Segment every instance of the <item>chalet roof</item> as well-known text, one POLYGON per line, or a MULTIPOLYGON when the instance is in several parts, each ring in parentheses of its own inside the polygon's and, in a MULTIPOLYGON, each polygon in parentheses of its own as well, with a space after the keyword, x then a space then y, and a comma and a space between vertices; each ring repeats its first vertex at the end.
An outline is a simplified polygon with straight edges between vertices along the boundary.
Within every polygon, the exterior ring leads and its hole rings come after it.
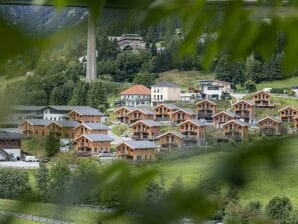
POLYGON ((96 115, 103 116, 103 113, 102 113, 98 110, 94 108, 85 106, 81 106, 83 107, 78 107, 73 109, 70 113, 74 111, 75 112, 76 112, 81 115, 96 115))
POLYGON ((184 135, 176 131, 169 131, 165 133, 160 135, 160 136, 157 137, 158 139, 169 134, 177 136, 177 137, 182 139, 182 138, 186 137, 184 135))
POLYGON ((214 105, 218 105, 216 103, 208 99, 204 99, 196 103, 194 104, 196 105, 204 102, 208 102, 214 105))
POLYGON ((4 131, 0 131, 0 139, 3 140, 20 140, 22 138, 22 134, 18 133, 4 131))
POLYGON ((217 113, 212 117, 214 117, 223 113, 224 113, 229 116, 232 117, 238 117, 240 116, 231 111, 221 111, 217 113))
POLYGON ((189 119, 177 125, 180 126, 188 122, 190 122, 197 126, 206 126, 208 125, 204 122, 197 120, 193 119, 189 119))
POLYGON ((86 134, 84 135, 83 135, 77 138, 78 139, 82 137, 86 138, 93 142, 98 142, 109 141, 113 141, 114 139, 108 135, 102 134, 86 134))
POLYGON ((125 144, 131 148, 134 149, 153 149, 157 148, 157 144, 156 146, 153 142, 149 141, 125 141, 121 143, 117 146, 117 147, 121 145, 121 144, 125 144))
POLYGON ((216 82, 226 84, 230 84, 231 86, 231 82, 229 82, 221 80, 214 80, 214 82, 216 82))
POLYGON ((249 124, 243 121, 235 119, 231 120, 227 122, 224 124, 222 125, 224 126, 229 124, 230 123, 236 123, 241 126, 244 127, 245 126, 249 126, 249 124))
POLYGON ((181 111, 190 115, 196 115, 196 114, 192 109, 186 108, 179 108, 179 109, 171 113, 172 114, 176 113, 177 112, 181 111))
POLYGON ((150 127, 159 127, 161 126, 159 122, 153 120, 145 119, 144 120, 140 120, 135 122, 136 123, 131 124, 130 127, 131 127, 135 125, 136 125, 136 124, 141 122, 150 127))
POLYGON ((153 108, 158 108, 158 107, 163 105, 164 106, 170 109, 178 109, 176 110, 181 109, 179 107, 174 104, 170 103, 162 103, 153 108))
POLYGON ((18 110, 21 111, 39 111, 47 107, 45 106, 40 106, 24 105, 16 105, 12 106, 12 109, 16 111, 18 110))
POLYGON ((116 112, 120 110, 125 108, 126 109, 130 111, 131 111, 137 107, 122 106, 117 108, 116 107, 115 112, 116 112))
POLYGON ((284 107, 278 110, 278 112, 282 111, 286 109, 290 109, 295 111, 298 109, 294 109, 296 108, 289 106, 285 106, 287 107, 284 107))
POLYGON ((148 108, 140 107, 136 107, 127 114, 129 114, 137 110, 147 115, 153 115, 154 114, 153 110, 152 110, 148 108))
POLYGON ((272 95, 268 92, 263 90, 260 90, 256 92, 251 95, 254 96, 258 94, 263 93, 268 95, 272 95))
POLYGON ((279 119, 274 117, 268 116, 266 117, 261 119, 256 123, 259 123, 267 119, 269 119, 277 123, 281 123, 283 122, 279 119))
POLYGON ((174 83, 170 82, 161 82, 157 83, 151 87, 170 87, 181 88, 174 83))
POLYGON ((79 125, 80 123, 76 121, 68 120, 70 121, 64 120, 66 121, 55 121, 51 123, 54 123, 61 127, 66 128, 73 128, 79 125))
POLYGON ((241 100, 239 101, 238 101, 232 104, 232 106, 236 105, 242 102, 243 102, 252 106, 253 106, 253 104, 251 100, 241 100))
POLYGON ((78 124, 76 127, 76 128, 82 125, 91 130, 109 130, 111 129, 107 126, 101 123, 85 123, 81 124, 78 124))
POLYGON ((120 95, 151 95, 151 90, 145 86, 143 85, 135 85, 121 92, 120 95))
POLYGON ((45 119, 27 119, 22 123, 27 122, 35 126, 47 126, 52 123, 52 121, 45 119))

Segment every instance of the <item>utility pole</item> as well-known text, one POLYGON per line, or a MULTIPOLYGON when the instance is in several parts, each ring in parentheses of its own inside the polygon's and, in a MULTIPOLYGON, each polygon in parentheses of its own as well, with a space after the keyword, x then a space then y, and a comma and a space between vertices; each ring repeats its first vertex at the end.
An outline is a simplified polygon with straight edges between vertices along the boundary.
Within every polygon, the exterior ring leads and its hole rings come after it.
POLYGON ((89 7, 88 12, 88 28, 87 47, 87 60, 86 77, 86 81, 90 83, 91 82, 95 80, 97 78, 96 73, 96 20, 94 16, 92 15, 92 11, 89 7))

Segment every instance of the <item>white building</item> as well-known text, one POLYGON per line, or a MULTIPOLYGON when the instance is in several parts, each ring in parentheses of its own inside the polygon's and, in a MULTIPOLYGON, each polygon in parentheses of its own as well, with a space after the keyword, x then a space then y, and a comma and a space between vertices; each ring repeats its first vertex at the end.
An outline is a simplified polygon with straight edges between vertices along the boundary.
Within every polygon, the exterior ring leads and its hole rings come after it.
POLYGON ((223 96, 230 94, 232 90, 231 85, 231 83, 223 81, 217 80, 199 80, 201 91, 203 98, 210 99, 219 99, 223 96))
POLYGON ((146 50, 146 44, 142 37, 140 35, 136 34, 123 34, 120 36, 111 36, 107 38, 111 41, 116 41, 118 46, 121 51, 128 51, 137 52, 146 50))
POLYGON ((168 101, 178 101, 180 100, 181 92, 181 88, 175 84, 170 82, 161 82, 151 86, 151 105, 154 106, 158 105, 160 103, 168 101))
POLYGON ((151 90, 143 85, 135 85, 127 89, 120 93, 120 102, 121 106, 133 107, 138 106, 149 106, 151 101, 151 90))

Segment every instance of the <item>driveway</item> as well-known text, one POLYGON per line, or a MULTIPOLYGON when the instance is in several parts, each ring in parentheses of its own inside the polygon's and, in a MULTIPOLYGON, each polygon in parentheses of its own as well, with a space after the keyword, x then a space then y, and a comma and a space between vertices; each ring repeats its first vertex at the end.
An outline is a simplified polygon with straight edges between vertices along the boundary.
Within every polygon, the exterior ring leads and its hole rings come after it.
POLYGON ((39 167, 39 162, 33 162, 17 161, 2 161, 4 162, 0 162, 0 167, 5 168, 9 168, 26 169, 38 169, 39 167))

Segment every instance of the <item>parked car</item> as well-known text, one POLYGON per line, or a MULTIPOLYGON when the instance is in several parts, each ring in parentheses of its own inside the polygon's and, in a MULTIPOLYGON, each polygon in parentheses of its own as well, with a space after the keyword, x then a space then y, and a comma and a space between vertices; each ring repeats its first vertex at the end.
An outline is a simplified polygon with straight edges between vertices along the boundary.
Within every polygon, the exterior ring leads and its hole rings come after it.
POLYGON ((37 162, 40 160, 35 156, 26 156, 25 159, 26 162, 37 162))

